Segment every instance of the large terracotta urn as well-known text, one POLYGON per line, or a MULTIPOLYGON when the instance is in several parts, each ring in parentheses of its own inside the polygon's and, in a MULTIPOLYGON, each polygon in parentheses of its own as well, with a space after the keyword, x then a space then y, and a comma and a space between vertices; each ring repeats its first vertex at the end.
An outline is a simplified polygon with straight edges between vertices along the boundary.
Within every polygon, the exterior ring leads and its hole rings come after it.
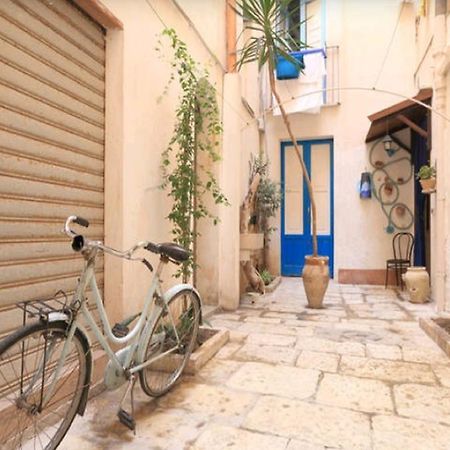
POLYGON ((409 267, 406 273, 402 275, 404 281, 409 294, 411 303, 425 303, 428 299, 430 291, 429 280, 429 275, 425 267, 409 267))
POLYGON ((323 307, 323 299, 329 283, 329 258, 326 256, 310 256, 305 256, 305 261, 302 274, 304 287, 308 303, 308 307, 318 309, 323 307))

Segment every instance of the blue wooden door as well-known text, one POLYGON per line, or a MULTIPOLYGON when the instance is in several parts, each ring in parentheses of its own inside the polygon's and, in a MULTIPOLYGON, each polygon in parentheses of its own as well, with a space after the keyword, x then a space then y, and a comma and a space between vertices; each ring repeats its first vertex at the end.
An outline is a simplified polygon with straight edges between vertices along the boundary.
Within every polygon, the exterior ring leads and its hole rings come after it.
MULTIPOLYGON (((283 276, 300 276, 303 269, 305 255, 312 255, 312 233, 310 200, 293 143, 284 141, 281 145, 281 177, 283 193, 283 198, 281 216, 281 270, 283 276)), ((333 276, 333 140, 309 140, 307 141, 298 141, 313 187, 317 210, 317 226, 319 254, 330 257, 330 274, 333 276)))

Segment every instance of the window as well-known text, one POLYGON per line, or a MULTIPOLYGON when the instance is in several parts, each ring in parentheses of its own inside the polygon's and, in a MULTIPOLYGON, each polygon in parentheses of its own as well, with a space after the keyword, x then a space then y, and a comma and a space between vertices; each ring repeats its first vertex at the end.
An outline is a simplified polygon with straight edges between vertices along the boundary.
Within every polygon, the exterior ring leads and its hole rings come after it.
POLYGON ((298 48, 302 47, 306 42, 306 25, 305 21, 306 17, 306 4, 305 0, 292 0, 287 4, 287 9, 285 13, 285 19, 283 25, 283 27, 288 37, 295 43, 298 48))
POLYGON ((284 29, 289 37, 300 47, 305 47, 305 43, 308 48, 323 48, 325 40, 323 23, 324 21, 324 4, 324 0, 292 0, 287 4, 286 16, 283 25, 284 29))

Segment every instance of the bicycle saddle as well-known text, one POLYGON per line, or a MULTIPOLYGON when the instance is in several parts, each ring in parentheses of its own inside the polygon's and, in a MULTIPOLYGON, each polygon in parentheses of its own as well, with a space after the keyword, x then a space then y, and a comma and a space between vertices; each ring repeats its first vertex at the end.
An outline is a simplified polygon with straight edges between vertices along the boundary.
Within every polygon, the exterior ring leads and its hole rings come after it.
POLYGON ((159 244, 149 243, 145 248, 150 251, 154 253, 169 257, 171 259, 177 262, 181 262, 185 261, 189 258, 190 254, 186 249, 177 244, 173 243, 163 243, 159 244))

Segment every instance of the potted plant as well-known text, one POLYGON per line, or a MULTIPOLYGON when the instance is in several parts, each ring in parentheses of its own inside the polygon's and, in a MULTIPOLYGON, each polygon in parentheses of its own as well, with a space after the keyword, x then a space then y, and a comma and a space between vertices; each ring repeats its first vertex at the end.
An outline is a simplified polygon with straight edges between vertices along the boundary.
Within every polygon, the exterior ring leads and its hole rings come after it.
POLYGON ((416 175, 416 177, 419 181, 422 187, 422 193, 431 193, 435 191, 436 181, 436 170, 433 166, 427 165, 422 165, 416 175))
POLYGON ((261 265, 265 267, 266 263, 266 251, 270 233, 276 229, 269 225, 269 219, 275 215, 281 204, 281 193, 279 185, 271 180, 268 176, 268 161, 262 156, 254 157, 252 154, 249 163, 249 189, 241 209, 240 233, 240 257, 242 262, 244 273, 252 288, 258 292, 264 293, 264 285, 268 285, 263 278, 261 272, 258 272, 259 261, 255 263, 252 259, 259 259, 260 255, 255 258, 253 258, 255 251, 264 250, 262 257, 263 261, 261 265))
POLYGON ((239 69, 245 64, 257 62, 260 70, 267 65, 269 76, 270 87, 278 105, 288 134, 298 156, 311 204, 312 222, 312 240, 313 254, 305 257, 305 262, 302 275, 309 306, 315 308, 321 308, 329 280, 328 257, 318 256, 317 231, 317 211, 310 178, 296 139, 291 128, 286 111, 276 88, 275 71, 279 55, 300 67, 301 62, 292 56, 290 52, 306 46, 304 43, 297 43, 297 49, 287 34, 279 29, 279 25, 283 20, 291 0, 237 0, 236 5, 236 11, 244 20, 244 27, 253 35, 246 41, 238 52, 237 68, 239 69))
POLYGON ((300 52, 292 52, 289 54, 299 62, 294 64, 280 55, 277 59, 276 71, 277 79, 280 80, 296 79, 299 78, 300 72, 305 67, 304 63, 303 54, 300 52))

